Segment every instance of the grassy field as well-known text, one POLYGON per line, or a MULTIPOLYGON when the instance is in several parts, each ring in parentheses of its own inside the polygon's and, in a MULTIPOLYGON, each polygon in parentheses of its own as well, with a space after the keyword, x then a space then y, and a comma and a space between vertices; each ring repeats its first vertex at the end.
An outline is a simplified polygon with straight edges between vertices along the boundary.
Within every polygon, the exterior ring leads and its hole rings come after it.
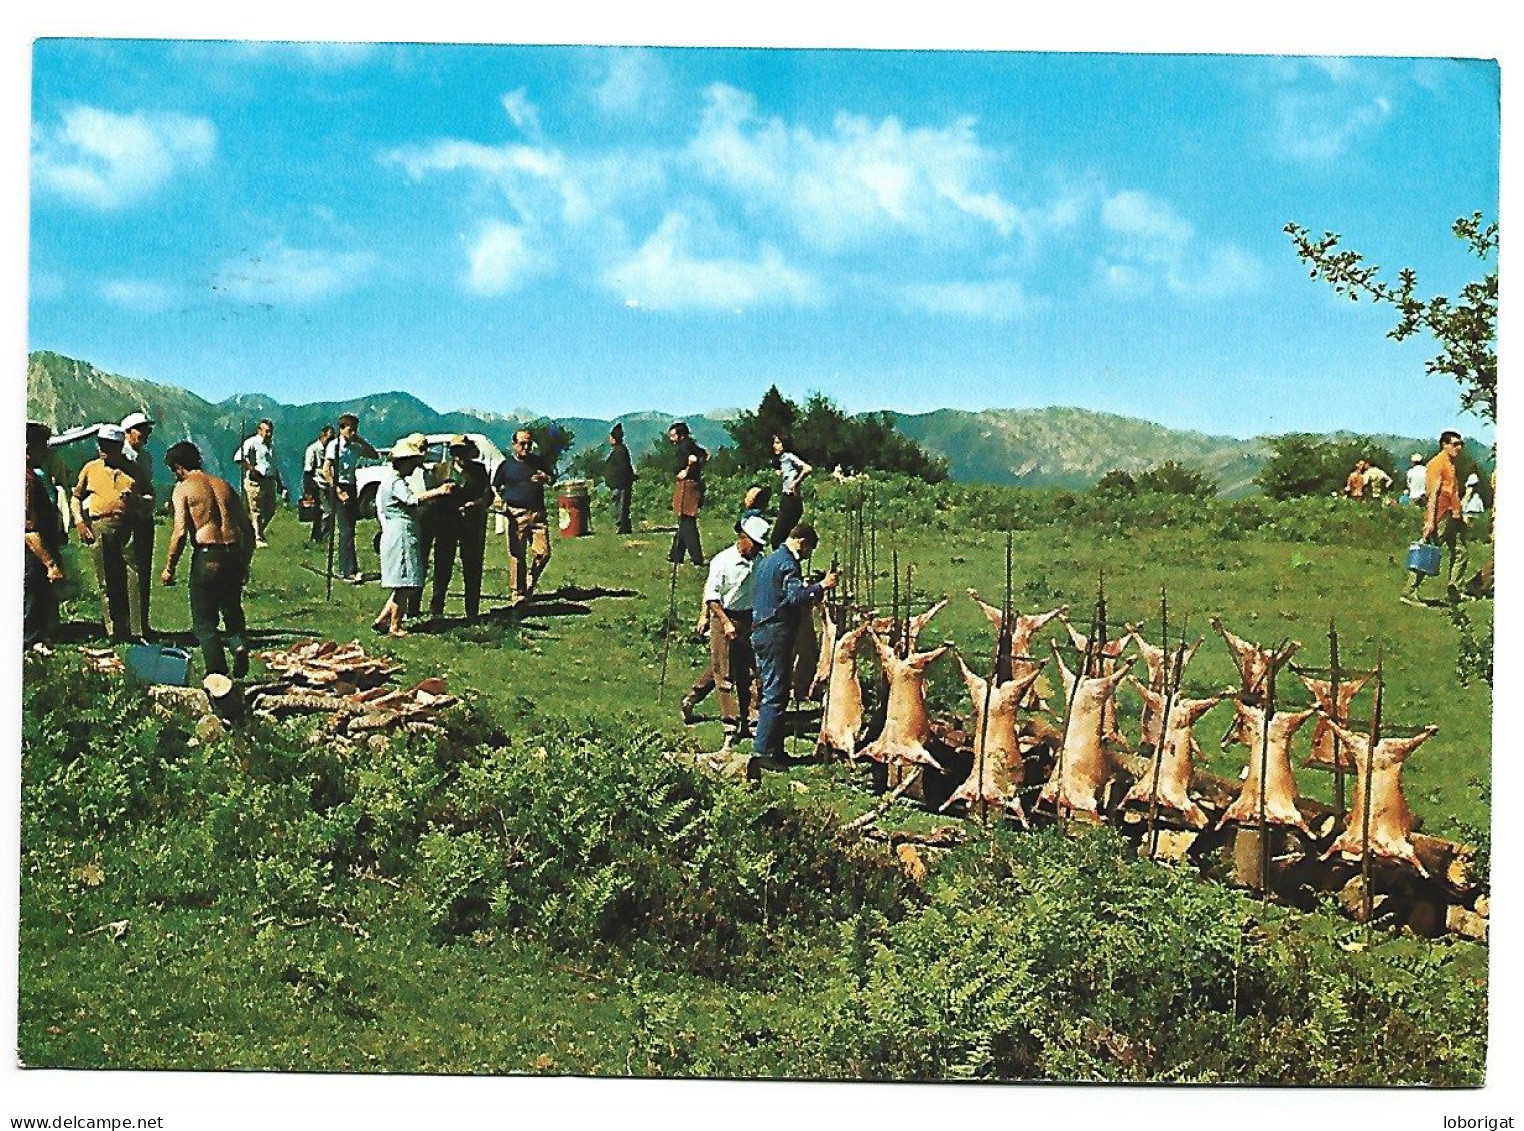
MULTIPOLYGON (((835 875, 836 850, 817 833, 872 803, 859 768, 809 766, 770 776, 762 791, 646 776, 631 793, 618 774, 643 775, 655 751, 718 748, 718 721, 682 728, 675 704, 704 660, 704 646, 684 636, 672 643, 664 697, 656 698, 669 579, 665 515, 649 500, 632 538, 617 539, 596 511, 592 537, 557 541, 540 597, 513 617, 506 611, 501 547, 489 554, 484 622, 466 627, 453 593, 446 622, 396 642, 369 634, 382 591, 339 583, 325 602, 321 552, 285 512, 257 557, 246 603, 260 648, 311 637, 358 638, 405 663, 404 680, 444 674, 483 730, 461 768, 407 747, 393 761, 324 770, 297 723, 238 748, 236 757, 192 745, 172 767, 147 749, 130 766, 24 759, 20 986, 22 1058, 33 1064, 409 1071, 871 1076, 1035 1075, 1090 1079, 1198 1078, 1384 1082, 1397 1076, 1473 1083, 1481 1067, 1473 1049, 1421 1063, 1294 1056, 1284 1034, 1329 1026, 1322 1048, 1342 1047, 1336 1020, 1300 1017, 1255 1028, 1235 996, 1217 1045, 1126 1054, 1128 1024, 1092 1016, 1073 1043, 989 1053, 979 1034, 999 1013, 999 992, 961 1014, 916 1019, 918 984, 898 966, 920 952, 949 979, 979 971, 985 956, 1020 939, 1022 961, 1081 962, 1010 905, 1013 877, 1030 868, 1088 917, 1115 918, 1089 889, 1115 838, 1073 847, 1042 834, 997 833, 945 858, 924 893, 902 893, 895 862, 859 863, 862 903, 800 907, 775 902, 797 869, 835 875), (537 910, 518 889, 513 854, 552 824, 592 858, 587 823, 634 821, 652 795, 649 835, 680 847, 676 863, 636 858, 610 832, 598 877, 570 873, 537 910), (781 827, 702 883, 695 796, 749 830, 781 827), (640 925, 582 925, 590 907, 633 907, 620 870, 645 870, 640 925), (80 808, 94 774, 137 799, 113 819, 80 808), (909 1023, 948 1029, 942 1052, 911 1055, 885 1035, 909 1023), (1235 1041, 1286 1045, 1287 1063, 1237 1057, 1235 1041), (691 908, 684 901, 734 882, 740 904, 691 908), (407 829, 394 862, 376 825, 387 811, 407 829), (735 930, 734 963, 716 966, 704 940, 735 930), (493 797, 502 832, 468 817, 482 796, 493 797), (315 805, 327 774, 343 781, 341 805, 315 805), (523 777, 526 749, 566 776, 523 777), (506 736, 508 755, 493 752, 487 730, 506 736), (339 828, 351 801, 365 820, 339 828), (619 891, 580 891, 597 877, 619 891), (193 813, 196 843, 176 823, 193 813), (504 811, 539 823, 511 828, 504 811), (396 789, 382 804, 364 790, 396 789)), ((1489 824, 1490 688, 1457 678, 1455 629, 1444 612, 1397 603, 1411 516, 1348 510, 1322 500, 1259 510, 1221 503, 1104 509, 1087 496, 950 487, 883 490, 877 498, 878 603, 888 607, 891 553, 914 568, 915 606, 952 596, 924 639, 954 639, 976 669, 988 661, 990 629, 963 589, 1000 599, 1006 528, 1013 528, 1013 600, 1023 612, 1067 602, 1084 625, 1104 568, 1109 623, 1144 620, 1157 640, 1160 586, 1168 587, 1171 624, 1210 635, 1186 676, 1196 692, 1227 686, 1234 669, 1207 616, 1263 644, 1298 638, 1305 664, 1326 665, 1329 618, 1337 620, 1343 665, 1367 667, 1384 651, 1387 726, 1440 725, 1406 767, 1406 791, 1427 832, 1458 837, 1489 824)), ((1158 900, 1163 921, 1201 924, 1189 946, 1114 921, 1118 993, 1147 1001, 1126 961, 1181 945, 1169 987, 1221 1021, 1215 989, 1190 990, 1191 971, 1230 961, 1235 988, 1246 951, 1261 955, 1266 998, 1315 990, 1281 985, 1276 948, 1318 947, 1382 992, 1361 1007, 1400 1012, 1423 983, 1424 1011, 1447 1033, 1484 1032, 1485 949, 1394 936, 1354 956, 1340 947, 1352 926, 1332 915, 1283 912, 1147 864, 1126 864, 1113 903, 1158 900)), ((846 543, 845 489, 827 484, 816 498, 823 559, 846 543)), ((184 588, 155 590, 154 627, 189 641, 184 588)), ((1214 770, 1236 777, 1244 754, 1216 746, 1229 712, 1219 707, 1200 727, 1214 770)), ((953 664, 941 663, 930 684, 937 710, 967 715, 969 704, 953 664)), ((693 623, 704 571, 683 565, 677 572, 678 624, 693 623)), ((712 504, 702 521, 706 552, 724 545, 733 515, 712 504)), ((69 648, 27 670, 31 687, 68 668, 69 648)), ((91 592, 70 608, 73 636, 96 614, 91 592)), ((1302 792, 1328 799, 1329 776, 1301 770, 1302 792)), ((1468 607, 1480 633, 1487 631, 1490 602, 1468 607)), ((1127 694, 1122 725, 1136 734, 1135 704, 1127 694)), ((1282 701, 1307 702, 1294 681, 1282 701)))

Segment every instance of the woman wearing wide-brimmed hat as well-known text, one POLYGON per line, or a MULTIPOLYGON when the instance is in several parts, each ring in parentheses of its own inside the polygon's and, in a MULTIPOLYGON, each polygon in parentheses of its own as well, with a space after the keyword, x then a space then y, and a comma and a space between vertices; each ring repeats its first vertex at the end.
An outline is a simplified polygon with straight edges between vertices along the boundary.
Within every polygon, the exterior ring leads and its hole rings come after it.
POLYGON ((403 626, 407 610, 422 588, 423 576, 417 515, 418 505, 431 499, 448 495, 456 488, 452 481, 432 490, 415 491, 408 478, 424 464, 427 452, 427 439, 417 432, 399 439, 390 452, 391 467, 378 486, 376 503, 381 529, 380 553, 382 586, 391 591, 388 599, 373 625, 376 631, 396 636, 407 635, 403 626))

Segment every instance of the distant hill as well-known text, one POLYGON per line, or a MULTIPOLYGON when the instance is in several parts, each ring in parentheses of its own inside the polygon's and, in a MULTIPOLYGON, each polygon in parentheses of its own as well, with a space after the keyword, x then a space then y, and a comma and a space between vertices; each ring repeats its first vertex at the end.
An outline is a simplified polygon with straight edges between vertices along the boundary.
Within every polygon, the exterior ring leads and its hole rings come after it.
MULTIPOLYGON (((288 405, 258 393, 242 394, 214 403, 177 387, 107 373, 88 363, 48 351, 35 351, 28 358, 28 415, 59 430, 94 422, 118 421, 134 410, 144 410, 157 422, 151 449, 159 456, 173 442, 187 438, 200 448, 209 468, 226 477, 234 472, 233 457, 242 436, 251 434, 258 419, 269 418, 275 426, 277 456, 285 482, 299 492, 301 457, 323 423, 335 421, 340 412, 353 412, 360 418, 362 435, 381 447, 408 433, 477 432, 486 435, 506 452, 517 424, 541 415, 528 409, 505 415, 475 411, 439 412, 409 393, 392 392, 344 400, 288 405)), ((623 415, 627 443, 636 454, 645 451, 676 417, 671 413, 654 410, 623 415)), ((613 421, 590 418, 563 418, 560 422, 574 433, 574 451, 604 444, 613 421)), ((722 424, 731 413, 685 416, 698 442, 712 449, 730 442, 722 424)), ((167 486, 170 477, 160 458, 155 460, 155 479, 167 486)), ((93 448, 82 444, 68 461, 77 466, 93 448)))
MULTIPOLYGON (((948 459, 953 480, 1078 488, 1090 487, 1110 469, 1137 473, 1171 459, 1202 472, 1218 483, 1221 494, 1232 498, 1257 493, 1254 478, 1272 455, 1270 435, 1245 439, 1170 428, 1145 420, 1067 407, 1016 410, 993 409, 977 412, 942 410, 920 415, 894 414, 895 426, 931 453, 948 459)), ((1435 441, 1390 435, 1372 437, 1391 451, 1400 471, 1413 451, 1432 454, 1435 441)), ((1341 430, 1328 437, 1348 437, 1353 434, 1341 430)), ((1477 455, 1486 464, 1485 452, 1477 455)))
MULTIPOLYGON (((288 405, 259 394, 242 394, 214 404, 180 388, 104 373, 88 363, 40 350, 28 356, 28 413, 58 429, 104 420, 118 420, 133 410, 144 409, 159 422, 153 449, 160 454, 169 444, 186 437, 199 445, 212 468, 229 475, 236 445, 265 416, 276 424, 278 457, 287 483, 298 486, 301 456, 321 425, 347 410, 360 416, 363 435, 382 446, 409 432, 481 432, 507 451, 513 427, 540 414, 525 408, 508 415, 473 411, 440 413, 409 393, 392 392, 347 400, 288 405)), ((1270 455, 1269 437, 1243 439, 1169 428, 1149 421, 1068 407, 1036 409, 940 410, 923 414, 892 414, 897 428, 931 453, 947 458, 954 481, 1087 488, 1112 468, 1138 472, 1173 458, 1210 476, 1228 497, 1256 493, 1253 479, 1270 455)), ((651 409, 622 415, 628 445, 637 457, 664 434, 674 415, 651 409)), ((734 409, 685 416, 698 442, 711 450, 731 444, 724 425, 736 415, 734 409)), ((604 445, 612 419, 568 417, 559 419, 576 437, 572 452, 604 445)), ((1412 451, 1432 452, 1432 440, 1381 435, 1401 466, 1412 451)), ((157 477, 168 480, 160 460, 157 477)))

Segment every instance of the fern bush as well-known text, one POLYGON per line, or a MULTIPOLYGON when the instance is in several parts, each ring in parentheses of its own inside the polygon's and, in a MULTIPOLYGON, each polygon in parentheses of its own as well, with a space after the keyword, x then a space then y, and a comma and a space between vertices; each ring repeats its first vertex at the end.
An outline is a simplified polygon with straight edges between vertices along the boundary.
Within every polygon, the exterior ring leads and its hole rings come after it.
POLYGON ((1407 950, 1409 940, 1389 940, 1366 951, 1350 947, 1351 937, 1314 938, 1301 918, 1284 920, 1238 893, 1129 857, 1117 835, 1103 828, 1072 840, 1052 830, 993 844, 938 872, 927 907, 881 930, 857 989, 823 1020, 816 1049, 822 1074, 901 1079, 947 1078, 1298 1083, 1477 1083, 1484 1070, 1485 990, 1456 971, 1456 951, 1441 945, 1407 950))

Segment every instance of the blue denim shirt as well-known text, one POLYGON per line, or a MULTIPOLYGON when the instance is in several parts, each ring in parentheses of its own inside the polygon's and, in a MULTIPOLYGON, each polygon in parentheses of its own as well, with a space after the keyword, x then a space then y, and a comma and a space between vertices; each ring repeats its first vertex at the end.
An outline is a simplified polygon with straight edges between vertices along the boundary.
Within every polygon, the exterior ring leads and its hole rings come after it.
POLYGON ((798 560, 786 542, 753 568, 753 632, 775 624, 792 624, 796 610, 821 597, 825 591, 819 583, 804 585, 798 560))

